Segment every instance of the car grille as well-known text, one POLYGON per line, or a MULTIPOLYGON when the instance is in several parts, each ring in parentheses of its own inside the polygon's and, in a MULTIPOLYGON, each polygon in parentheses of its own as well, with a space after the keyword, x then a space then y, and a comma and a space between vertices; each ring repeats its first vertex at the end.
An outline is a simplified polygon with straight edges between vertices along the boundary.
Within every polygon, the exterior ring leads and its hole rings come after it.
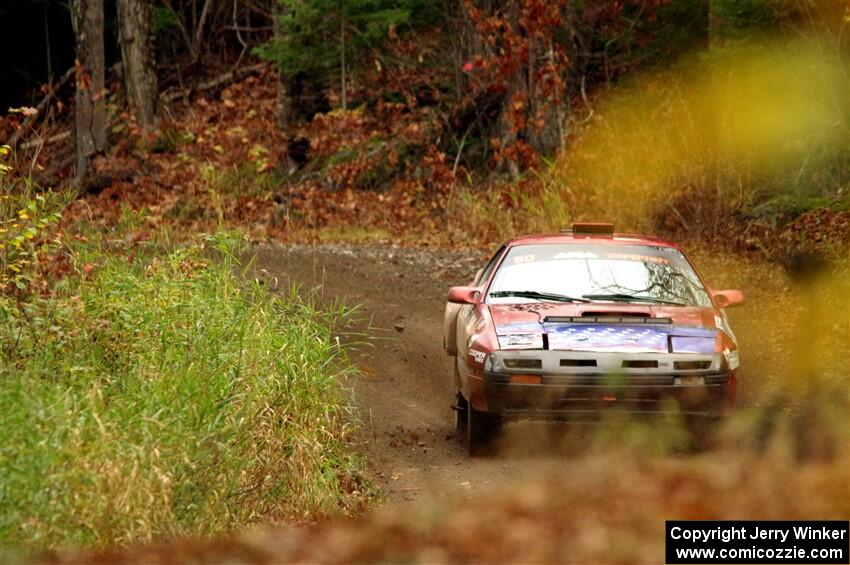
MULTIPOLYGON (((543 384, 583 386, 670 386, 674 385, 676 377, 688 376, 683 374, 669 375, 623 375, 594 374, 590 375, 544 375, 542 380, 543 384)), ((718 385, 728 383, 729 374, 716 374, 714 375, 693 375, 703 377, 705 385, 718 385)))

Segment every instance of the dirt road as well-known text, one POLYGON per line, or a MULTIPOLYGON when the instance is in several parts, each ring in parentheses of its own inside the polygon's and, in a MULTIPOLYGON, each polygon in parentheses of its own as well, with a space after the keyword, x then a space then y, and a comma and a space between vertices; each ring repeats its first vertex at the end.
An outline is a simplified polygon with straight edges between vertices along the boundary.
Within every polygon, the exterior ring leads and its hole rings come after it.
POLYGON ((442 318, 448 286, 467 283, 487 258, 479 254, 372 246, 353 248, 326 244, 322 246, 259 246, 256 266, 271 283, 283 289, 296 282, 305 292, 315 288, 323 300, 342 300, 348 305, 359 305, 357 331, 367 331, 372 337, 371 346, 359 347, 356 359, 364 374, 354 385, 356 400, 365 428, 363 447, 372 478, 391 501, 411 501, 424 494, 435 495, 465 490, 474 491, 512 482, 527 469, 563 464, 565 454, 548 446, 545 425, 521 422, 508 427, 505 444, 513 447, 502 449, 498 458, 470 460, 454 433, 454 416, 452 408, 451 362, 442 349, 442 318), (509 441, 521 435, 523 441, 509 441))

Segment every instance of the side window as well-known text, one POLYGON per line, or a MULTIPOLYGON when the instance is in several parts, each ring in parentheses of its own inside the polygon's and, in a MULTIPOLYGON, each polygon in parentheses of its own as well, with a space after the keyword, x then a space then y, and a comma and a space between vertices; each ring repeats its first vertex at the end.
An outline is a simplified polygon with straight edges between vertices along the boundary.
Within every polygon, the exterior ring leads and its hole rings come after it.
POLYGON ((486 266, 481 273, 479 277, 477 277, 474 284, 479 285, 488 280, 499 261, 506 247, 502 246, 494 255, 490 260, 486 266))

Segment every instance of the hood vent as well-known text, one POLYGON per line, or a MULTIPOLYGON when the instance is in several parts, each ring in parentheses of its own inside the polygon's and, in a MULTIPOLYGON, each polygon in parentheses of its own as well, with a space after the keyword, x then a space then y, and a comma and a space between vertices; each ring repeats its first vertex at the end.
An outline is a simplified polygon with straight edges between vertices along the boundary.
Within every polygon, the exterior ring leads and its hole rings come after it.
POLYGON ((642 318, 650 317, 650 314, 645 312, 623 311, 587 311, 582 313, 582 317, 644 317, 642 318))
POLYGON ((672 318, 654 318, 644 313, 627 313, 605 312, 587 312, 581 316, 547 316, 543 319, 544 323, 611 324, 672 324, 672 318))

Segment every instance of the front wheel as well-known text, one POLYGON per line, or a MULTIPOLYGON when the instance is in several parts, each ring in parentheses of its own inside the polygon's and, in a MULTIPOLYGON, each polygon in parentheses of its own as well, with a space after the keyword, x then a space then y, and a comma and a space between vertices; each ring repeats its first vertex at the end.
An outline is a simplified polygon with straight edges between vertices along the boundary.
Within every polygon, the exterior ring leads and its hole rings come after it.
POLYGON ((467 451, 470 456, 478 456, 490 453, 492 451, 493 445, 498 438, 502 427, 502 420, 501 415, 482 412, 476 410, 471 406, 467 405, 466 410, 467 417, 466 432, 466 445, 467 451))
POLYGON ((691 448, 698 452, 706 451, 714 446, 717 440, 718 431, 724 422, 722 417, 691 416, 685 419, 686 428, 689 434, 691 441, 691 448))
POLYGON ((468 415, 469 407, 467 401, 459 390, 456 393, 455 405, 452 407, 455 414, 455 420, 456 436, 464 442, 466 441, 468 425, 468 415))

